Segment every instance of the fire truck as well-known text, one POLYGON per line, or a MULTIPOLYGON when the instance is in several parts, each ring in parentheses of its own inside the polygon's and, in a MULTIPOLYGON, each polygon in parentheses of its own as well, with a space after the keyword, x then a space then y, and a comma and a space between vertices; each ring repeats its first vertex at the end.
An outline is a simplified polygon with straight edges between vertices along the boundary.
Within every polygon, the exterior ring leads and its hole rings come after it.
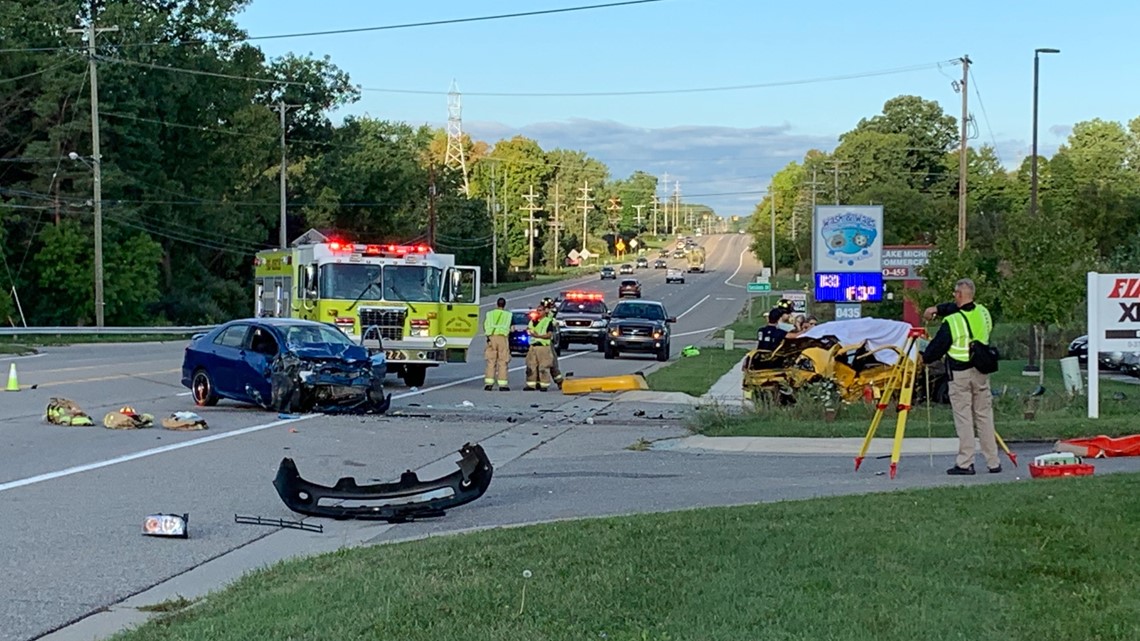
POLYGON ((290 317, 334 324, 373 352, 384 351, 390 373, 396 373, 409 386, 423 386, 428 368, 447 363, 465 363, 470 345, 479 328, 480 267, 456 265, 454 255, 436 253, 427 245, 366 244, 330 239, 312 229, 287 248, 257 252, 255 260, 256 315, 260 317, 290 317))

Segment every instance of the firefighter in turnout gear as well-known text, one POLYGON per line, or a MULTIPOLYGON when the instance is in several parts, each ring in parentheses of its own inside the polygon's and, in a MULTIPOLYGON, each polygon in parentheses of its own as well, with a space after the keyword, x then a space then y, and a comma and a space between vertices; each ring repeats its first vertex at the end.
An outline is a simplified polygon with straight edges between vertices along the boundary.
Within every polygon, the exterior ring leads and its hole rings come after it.
POLYGON ((526 358, 526 386, 523 391, 547 391, 551 384, 551 373, 552 357, 551 338, 553 333, 551 329, 552 320, 544 306, 539 305, 534 312, 533 320, 528 324, 528 334, 530 338, 530 344, 526 358))
MULTIPOLYGON (((560 369, 558 355, 554 350, 553 346, 551 346, 550 354, 552 362, 551 369, 551 375, 555 384, 561 388, 564 380, 564 376, 560 369)), ((557 311, 557 307, 554 300, 550 297, 546 297, 541 301, 541 306, 545 308, 547 316, 550 318, 553 324, 557 311)))
POLYGON ((512 314, 506 309, 506 300, 501 297, 496 300, 496 308, 487 313, 484 320, 484 331, 487 342, 484 355, 486 363, 484 381, 484 391, 492 391, 496 384, 500 391, 509 391, 508 374, 508 366, 510 358, 510 351, 508 341, 512 320, 512 314))

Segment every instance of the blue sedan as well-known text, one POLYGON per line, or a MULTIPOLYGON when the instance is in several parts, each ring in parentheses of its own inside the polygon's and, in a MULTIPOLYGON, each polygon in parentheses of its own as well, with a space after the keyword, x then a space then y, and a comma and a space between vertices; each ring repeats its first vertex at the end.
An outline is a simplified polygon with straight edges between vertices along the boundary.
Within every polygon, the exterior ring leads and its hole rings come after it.
POLYGON ((369 404, 375 409, 383 404, 382 385, 386 364, 383 352, 370 356, 366 348, 355 343, 337 327, 313 321, 278 318, 257 318, 231 321, 193 338, 185 351, 182 369, 182 384, 190 389, 195 403, 200 406, 214 406, 221 398, 268 407, 282 405, 282 389, 295 398, 289 411, 309 410, 316 406, 331 407, 344 402, 356 409, 369 404), (354 402, 352 391, 369 402, 363 403, 354 402), (302 397, 306 408, 294 407, 302 397))

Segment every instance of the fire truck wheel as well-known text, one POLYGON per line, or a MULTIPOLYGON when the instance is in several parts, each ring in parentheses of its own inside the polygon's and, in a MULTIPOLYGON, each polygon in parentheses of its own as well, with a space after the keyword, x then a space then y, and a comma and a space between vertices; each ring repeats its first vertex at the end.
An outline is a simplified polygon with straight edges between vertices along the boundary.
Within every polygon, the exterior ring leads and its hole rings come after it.
POLYGON ((421 387, 424 383, 426 379, 427 366, 406 366, 402 377, 406 385, 410 387, 421 387))

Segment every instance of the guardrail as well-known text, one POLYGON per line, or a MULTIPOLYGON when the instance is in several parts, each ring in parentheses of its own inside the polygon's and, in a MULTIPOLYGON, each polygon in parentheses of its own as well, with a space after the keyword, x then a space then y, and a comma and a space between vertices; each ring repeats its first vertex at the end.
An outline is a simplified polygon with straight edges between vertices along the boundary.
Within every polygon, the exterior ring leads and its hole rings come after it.
POLYGON ((203 326, 167 327, 77 327, 66 326, 56 327, 0 327, 0 336, 18 337, 23 336, 50 336, 79 335, 83 336, 106 335, 110 336, 119 335, 149 335, 178 336, 206 332, 214 329, 217 325, 207 325, 203 326))

